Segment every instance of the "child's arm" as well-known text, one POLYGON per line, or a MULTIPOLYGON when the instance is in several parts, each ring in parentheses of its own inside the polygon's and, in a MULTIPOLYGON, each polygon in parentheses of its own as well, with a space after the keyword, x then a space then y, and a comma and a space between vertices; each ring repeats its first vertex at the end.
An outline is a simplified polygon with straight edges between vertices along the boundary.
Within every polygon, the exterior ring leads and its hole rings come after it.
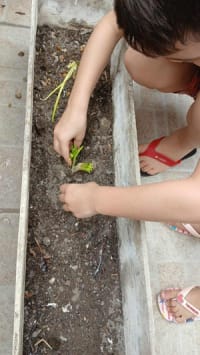
POLYGON ((87 122, 87 112, 89 100, 92 92, 102 72, 109 60, 111 54, 116 44, 123 35, 122 31, 118 27, 114 11, 111 11, 99 22, 89 39, 84 51, 73 88, 69 99, 67 107, 61 118, 55 128, 54 133, 54 147, 57 152, 64 157, 66 161, 70 162, 69 157, 69 149, 71 141, 74 140, 74 142, 78 147, 81 144, 85 134, 87 122))
POLYGON ((100 214, 114 216, 130 218, 136 220, 141 220, 175 222, 199 223, 200 219, 200 162, 197 168, 191 177, 181 180, 169 181, 139 186, 127 187, 112 187, 100 186, 95 183, 81 184, 66 184, 61 186, 60 200, 63 204, 64 209, 73 213, 76 217, 81 218, 89 217, 96 214, 100 214))

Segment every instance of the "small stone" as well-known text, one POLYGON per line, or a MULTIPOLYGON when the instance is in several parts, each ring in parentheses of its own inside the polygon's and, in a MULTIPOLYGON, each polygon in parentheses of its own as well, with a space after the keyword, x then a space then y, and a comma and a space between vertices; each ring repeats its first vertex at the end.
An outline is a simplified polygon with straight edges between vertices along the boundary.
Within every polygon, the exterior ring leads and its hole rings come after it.
POLYGON ((109 129, 111 124, 109 120, 105 117, 103 117, 100 121, 101 128, 106 129, 104 130, 108 130, 109 129))
POLYGON ((49 282, 52 286, 55 282, 55 277, 52 277, 49 281, 49 282))
POLYGON ((32 338, 35 338, 40 334, 41 330, 42 329, 39 329, 35 330, 32 334, 32 338))
POLYGON ((79 222, 77 222, 73 225, 75 226, 75 230, 78 231, 79 229, 79 222))
POLYGON ((61 341, 66 342, 67 342, 67 338, 65 338, 65 337, 61 335, 60 337, 59 337, 61 341))
POLYGON ((77 265, 70 265, 70 266, 73 271, 77 271, 78 267, 77 265))
POLYGON ((49 303, 48 302, 47 307, 57 308, 58 305, 55 303, 49 303))
POLYGON ((48 247, 51 243, 50 239, 48 237, 44 237, 43 240, 43 244, 48 247))
POLYGON ((62 306, 62 312, 65 313, 69 313, 72 309, 72 305, 70 303, 66 304, 68 305, 62 306))
POLYGON ((22 97, 22 95, 20 91, 18 90, 16 90, 15 95, 15 96, 17 99, 21 99, 22 97))

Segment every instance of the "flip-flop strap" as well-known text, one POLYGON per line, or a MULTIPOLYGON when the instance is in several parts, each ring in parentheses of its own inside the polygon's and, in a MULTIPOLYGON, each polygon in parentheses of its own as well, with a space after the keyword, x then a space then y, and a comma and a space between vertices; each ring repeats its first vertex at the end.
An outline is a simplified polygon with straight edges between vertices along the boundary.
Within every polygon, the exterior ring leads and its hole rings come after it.
POLYGON ((187 300, 186 301, 186 297, 192 289, 196 287, 197 286, 191 286, 191 287, 183 289, 177 296, 176 299, 178 303, 179 303, 186 309, 190 312, 197 317, 200 317, 200 310, 193 305, 187 300))
POLYGON ((182 223, 184 227, 192 236, 200 238, 200 235, 190 224, 186 224, 182 223))
POLYGON ((139 156, 147 156, 157 160, 166 165, 170 167, 174 166, 180 163, 181 161, 182 160, 175 161, 169 158, 163 154, 156 151, 156 149, 162 139, 165 138, 164 136, 154 140, 150 143, 145 151, 139 154, 139 156))

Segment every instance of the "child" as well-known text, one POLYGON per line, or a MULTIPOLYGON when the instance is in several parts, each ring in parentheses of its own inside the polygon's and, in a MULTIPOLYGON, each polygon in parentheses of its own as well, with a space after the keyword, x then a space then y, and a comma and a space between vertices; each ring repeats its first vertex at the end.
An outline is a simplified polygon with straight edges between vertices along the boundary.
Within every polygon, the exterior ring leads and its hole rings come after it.
MULTIPOLYGON (((115 10, 110 12, 99 22, 91 36, 83 54, 76 79, 65 111, 55 128, 54 135, 54 148, 70 165, 69 151, 72 140, 79 147, 85 136, 87 121, 87 112, 90 96, 117 42, 124 36, 129 46, 124 58, 126 67, 133 79, 146 87, 157 89, 164 92, 187 93, 195 98, 187 116, 188 125, 178 130, 170 136, 139 147, 141 173, 148 175, 153 175, 163 171, 169 166, 175 165, 195 152, 195 148, 200 145, 200 68, 200 0, 171 0, 167 1, 159 0, 115 0, 115 10)), ((65 211, 69 211, 79 218, 89 217, 97 213, 114 216, 121 216, 138 220, 166 221, 176 221, 193 223, 191 227, 198 237, 200 230, 200 162, 194 173, 186 179, 125 188, 100 186, 95 183, 81 184, 65 184, 61 186, 60 200, 65 211)), ((159 307, 165 318, 171 321, 182 322, 200 315, 200 288, 194 288, 181 292, 176 289, 163 291, 160 295, 159 307), (183 308, 181 304, 184 299, 188 299, 183 308)), ((180 227, 184 232, 188 225, 184 225, 180 227)))

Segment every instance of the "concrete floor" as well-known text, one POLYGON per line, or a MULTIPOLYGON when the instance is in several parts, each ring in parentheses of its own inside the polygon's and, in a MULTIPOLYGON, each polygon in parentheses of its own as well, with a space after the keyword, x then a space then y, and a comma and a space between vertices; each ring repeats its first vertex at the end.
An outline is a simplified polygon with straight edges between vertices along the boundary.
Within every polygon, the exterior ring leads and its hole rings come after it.
MULTIPOLYGON (((196 355, 200 355, 200 340, 199 336, 200 328, 200 322, 181 325, 169 324, 161 317, 156 304, 156 297, 160 290, 169 287, 186 287, 192 285, 200 285, 200 280, 198 272, 200 265, 200 242, 198 238, 194 238, 179 234, 168 229, 164 224, 147 222, 146 225, 147 245, 148 251, 150 276, 152 295, 155 332, 155 354, 169 355, 187 355, 191 354, 196 355)), ((140 143, 150 142, 154 138, 169 134, 175 129, 184 125, 187 111, 189 106, 191 105, 192 99, 185 95, 163 94, 143 88, 134 83, 134 98, 136 115, 138 132, 138 139, 140 143)), ((153 182, 158 182, 162 180, 179 179, 187 176, 193 171, 200 156, 199 150, 196 155, 162 174, 149 178, 142 177, 142 184, 153 182)))
POLYGON ((21 185, 21 173, 24 138, 25 105, 26 103, 26 80, 28 64, 28 56, 30 25, 30 3, 25 0, 2 0, 0 3, 0 45, 1 49, 0 56, 0 160, 0 355, 10 355, 12 350, 15 282, 17 241, 18 231, 20 199, 21 185))

